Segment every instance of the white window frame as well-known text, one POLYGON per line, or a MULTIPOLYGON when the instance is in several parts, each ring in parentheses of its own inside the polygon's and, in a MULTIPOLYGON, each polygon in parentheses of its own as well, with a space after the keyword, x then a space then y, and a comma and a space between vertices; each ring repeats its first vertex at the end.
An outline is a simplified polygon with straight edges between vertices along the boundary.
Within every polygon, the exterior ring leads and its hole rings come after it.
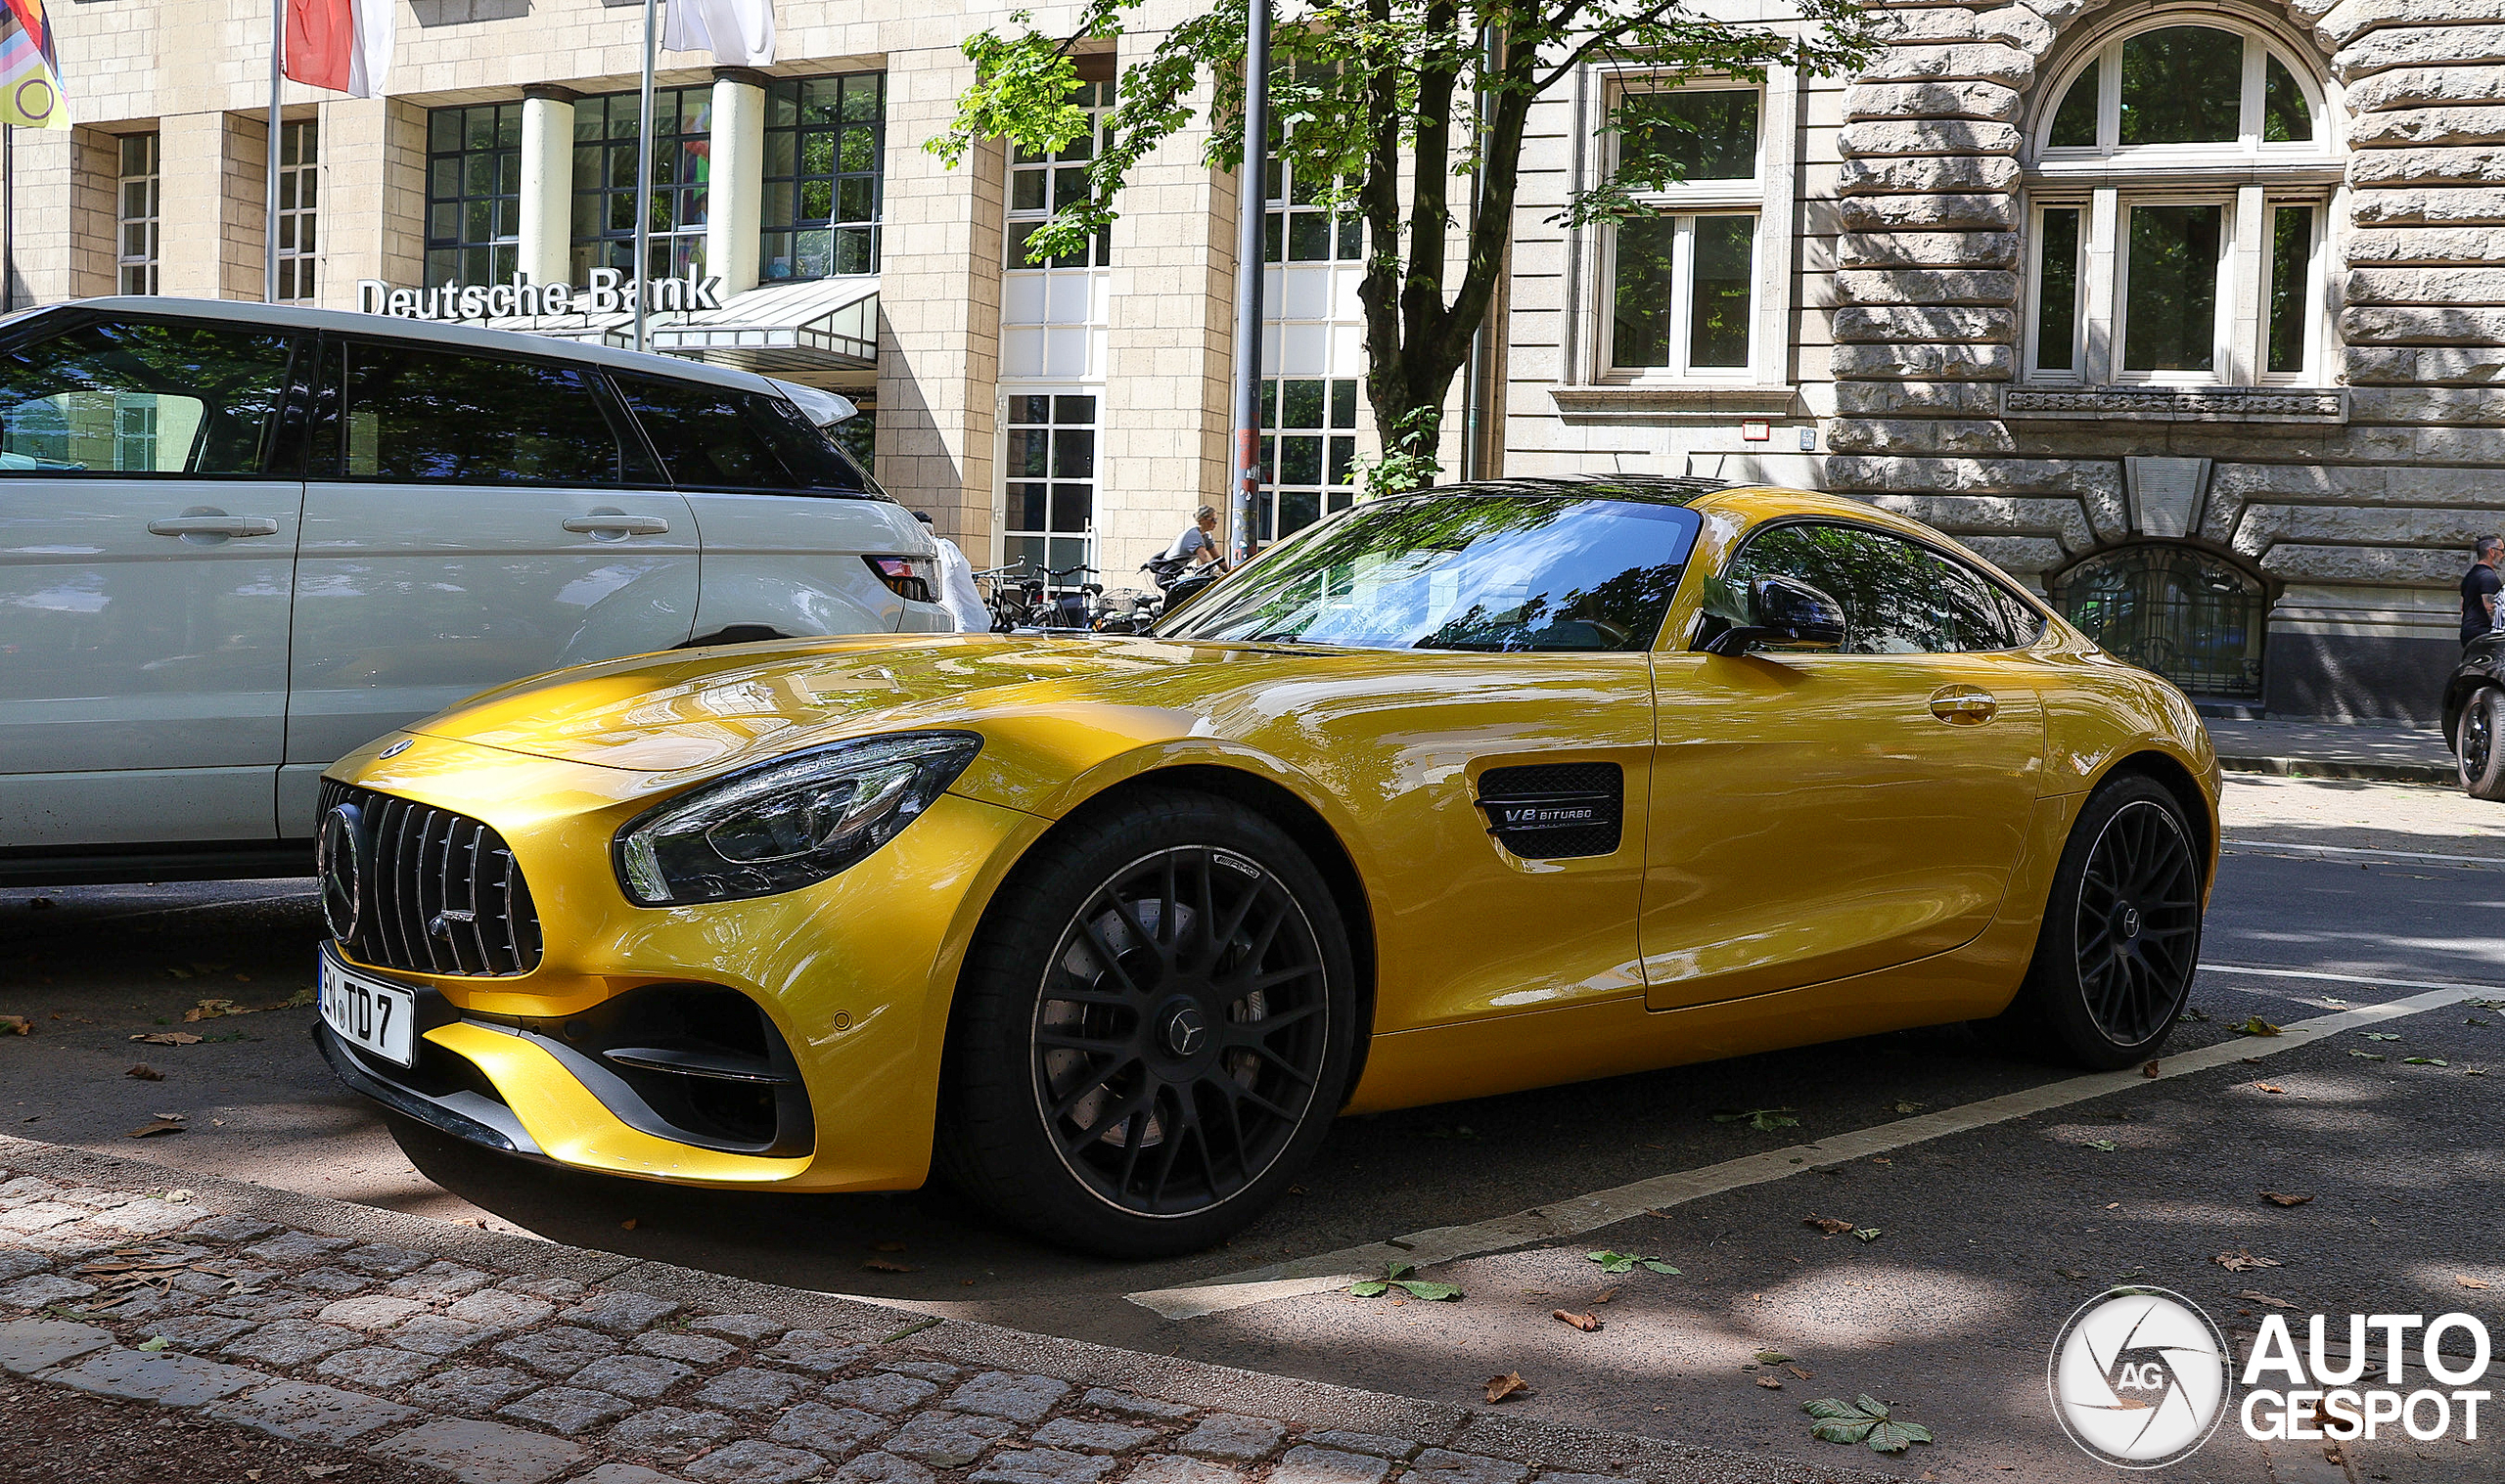
POLYGON ((1605 227, 1592 234, 1592 289, 1584 299, 1590 383, 1637 388, 1758 386, 1781 381, 1789 352, 1790 256, 1769 247, 1778 236, 1789 245, 1794 186, 1793 144, 1798 83, 1789 68, 1770 68, 1766 82, 1716 75, 1691 75, 1638 68, 1607 70, 1601 74, 1600 107, 1584 133, 1592 142, 1588 167, 1594 180, 1606 179, 1618 163, 1617 136, 1599 126, 1630 93, 1744 91, 1758 95, 1756 154, 1751 177, 1680 182, 1637 197, 1661 215, 1678 220, 1671 275, 1676 286, 1669 334, 1670 365, 1659 367, 1619 366, 1614 349, 1617 227, 1605 227), (1694 222, 1700 216, 1744 215, 1753 216, 1749 359, 1740 367, 1698 367, 1690 364, 1694 222))
MULTIPOLYGON (((1045 543, 1045 567, 1049 568, 1053 541, 1079 541, 1084 564, 1101 567, 1107 461, 1108 395, 1105 385, 1071 379, 1004 382, 997 395, 993 447, 994 490, 991 565, 1005 565, 1011 539, 1041 537, 1045 543), (1088 521, 1081 532, 1037 531, 1010 525, 1009 483, 1036 482, 1008 471, 1007 447, 1013 422, 1018 428, 1076 427, 1056 422, 1040 425, 1011 419, 1011 400, 1023 396, 1084 396, 1094 399, 1093 437, 1093 470, 1086 481, 1090 486, 1088 521)), ((1046 471, 1041 482, 1053 484, 1048 444, 1046 471)), ((1054 591, 1076 588, 1075 581, 1064 583, 1054 591)), ((1101 571, 1094 580, 1082 575, 1077 581, 1103 580, 1101 571)), ((1047 520, 1050 514, 1050 497, 1047 493, 1047 520)), ((1030 570, 1020 576, 1041 575, 1030 570)))
POLYGON ((2334 198, 2342 180, 2345 113, 2339 83, 2320 76, 2299 41, 2270 21, 2219 8, 2167 10, 2142 14, 2102 33, 2059 68, 2029 134, 2022 362, 2023 381, 2039 385, 2204 386, 2324 385, 2336 338, 2328 273, 2334 198), (2127 372, 2123 367, 2128 298, 2128 218, 2142 205, 2224 204, 2218 292, 2218 340, 2211 372, 2127 372), (2182 25, 2220 30, 2243 39, 2238 136, 2230 142, 2123 146, 2118 141, 2122 47, 2136 36, 2182 25), (2304 264, 2305 346, 2301 370, 2267 371, 2272 212, 2285 205, 2313 208, 2312 238, 2304 264), (2043 211, 2070 208, 2082 210, 2077 280, 2080 288, 2072 368, 2048 370, 2040 366, 2043 211), (2261 139, 2268 59, 2275 56, 2303 93, 2313 132, 2306 140, 2272 142, 2261 139), (2091 65, 2098 66, 2097 140, 2094 146, 2051 146, 2051 129, 2070 92, 2091 65))

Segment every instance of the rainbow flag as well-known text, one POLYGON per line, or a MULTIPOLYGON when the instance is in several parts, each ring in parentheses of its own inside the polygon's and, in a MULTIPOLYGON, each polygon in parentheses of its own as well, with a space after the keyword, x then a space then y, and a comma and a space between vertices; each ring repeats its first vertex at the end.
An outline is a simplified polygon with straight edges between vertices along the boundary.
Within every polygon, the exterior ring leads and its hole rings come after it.
POLYGON ((54 33, 45 11, 43 0, 0 0, 0 123, 38 128, 68 128, 70 120, 61 89, 54 33))

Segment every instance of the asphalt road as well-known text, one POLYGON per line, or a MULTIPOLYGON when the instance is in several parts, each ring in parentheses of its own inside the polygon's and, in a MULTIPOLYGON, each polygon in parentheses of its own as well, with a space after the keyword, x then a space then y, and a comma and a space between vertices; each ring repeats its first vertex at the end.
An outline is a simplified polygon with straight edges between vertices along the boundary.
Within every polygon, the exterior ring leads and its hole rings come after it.
MULTIPOLYGON (((1534 1388, 1507 1408, 1690 1441, 1843 1462, 1843 1450, 1809 1439, 1800 1401, 1872 1392, 1934 1428, 1941 1441, 1884 1467, 1945 1479, 2110 1479, 2051 1427, 2042 1392, 2047 1347, 2072 1308, 2123 1276, 2185 1292, 2232 1329, 2254 1324, 2257 1290, 2310 1312, 2477 1313, 2505 1335, 2505 1251, 2492 1192, 2505 1169, 2505 1078, 2470 1074, 2505 1061, 2505 1012, 2460 1005, 2396 1020, 2298 1048, 2252 1038, 2212 1066, 1836 1163, 1815 1142, 2063 1082, 2069 1073, 1998 1058, 1958 1028, 1912 1033, 1340 1123, 1298 1196, 1227 1247, 1181 1261, 1118 1265, 1069 1256, 982 1225, 942 1192, 812 1198, 694 1192, 516 1166, 416 1135, 403 1152, 372 1109, 335 1087, 305 1039, 310 1011, 281 1008, 183 1022, 201 999, 269 1006, 307 986, 319 922, 305 882, 0 891, 0 1011, 31 1017, 34 1036, 0 1038, 0 1128, 164 1162, 169 1186, 202 1171, 1040 1331, 1439 1399, 1468 1400, 1491 1373, 1519 1372, 1534 1388), (1425 1274, 1465 1288, 1461 1303, 1364 1300, 1309 1283, 1257 1303, 1225 1280, 1289 1261, 1522 1212, 1769 1151, 1773 1177, 1667 1206, 1621 1201, 1611 1224, 1456 1258, 1425 1274), (1218 1294, 1219 1312, 1171 1320, 1125 1295, 1182 1288, 1218 1294), (1605 1276, 1591 1250, 1645 1253, 1682 1271, 1605 1276), (1727 1108, 1786 1108, 1799 1125, 1763 1131, 1710 1117, 1727 1108), (1803 1226, 1812 1211, 1882 1232, 1869 1243, 1803 1226), (2230 1250, 2275 1259, 2277 1268, 2231 1273, 2214 1260, 2230 1250), (130 1139, 158 1113, 183 1113, 184 1133, 130 1139), (1783 1351, 1809 1378, 1754 1366, 1761 1348, 1783 1351), (175 1029, 205 1039, 170 1048, 128 1039, 175 1029), (1551 1318, 1558 1307, 1604 1319, 1589 1334, 1551 1318), (2294 1210, 2263 1203, 2263 1189, 2315 1196, 2294 1210)), ((2168 1057, 2231 1041, 2248 1015, 2285 1024, 2465 983, 2505 999, 2505 812, 2444 790, 2348 783, 2237 780, 2195 1005, 2168 1057)), ((2300 1444, 2262 1452, 2228 1432, 2173 1475, 2215 1480, 2492 1480, 2505 1475, 2496 1441, 2355 1444, 2340 1469, 2300 1444)))

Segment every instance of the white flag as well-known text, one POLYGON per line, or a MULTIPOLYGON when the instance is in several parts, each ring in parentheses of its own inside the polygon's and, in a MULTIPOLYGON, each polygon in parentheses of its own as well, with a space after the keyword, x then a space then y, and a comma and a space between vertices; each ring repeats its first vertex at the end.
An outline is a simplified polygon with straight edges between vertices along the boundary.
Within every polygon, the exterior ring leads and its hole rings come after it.
POLYGON ((776 39, 771 0, 668 0, 662 49, 680 52, 703 51, 711 53, 719 66, 762 67, 774 63, 776 39))

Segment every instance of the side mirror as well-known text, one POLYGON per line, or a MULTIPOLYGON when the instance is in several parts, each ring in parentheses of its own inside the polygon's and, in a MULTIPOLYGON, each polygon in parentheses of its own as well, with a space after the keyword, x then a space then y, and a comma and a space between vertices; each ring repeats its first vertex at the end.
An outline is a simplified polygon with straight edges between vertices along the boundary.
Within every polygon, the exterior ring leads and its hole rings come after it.
POLYGON ((1734 657, 1755 648, 1783 645, 1831 646, 1843 644, 1846 634, 1846 618, 1839 603, 1823 591, 1799 580, 1779 576, 1760 576, 1748 583, 1745 596, 1748 622, 1723 629, 1702 646, 1707 652, 1734 657))

